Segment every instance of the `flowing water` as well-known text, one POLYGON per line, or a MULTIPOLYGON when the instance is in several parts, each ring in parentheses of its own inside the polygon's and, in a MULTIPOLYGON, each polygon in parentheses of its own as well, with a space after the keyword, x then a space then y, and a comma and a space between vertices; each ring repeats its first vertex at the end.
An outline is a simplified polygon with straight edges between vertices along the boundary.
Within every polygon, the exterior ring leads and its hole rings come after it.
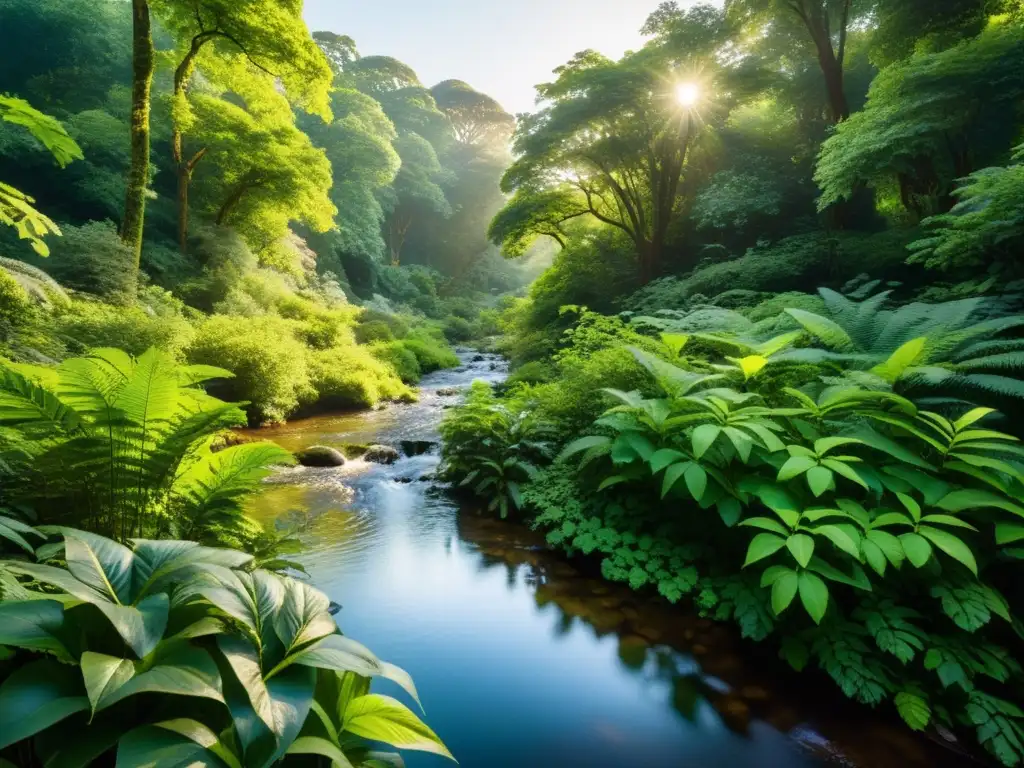
MULTIPOLYGON (((769 648, 740 642, 734 629, 688 615, 686 610, 591 577, 587 564, 575 565, 544 549, 542 537, 518 526, 491 520, 462 508, 428 479, 439 463, 435 447, 387 466, 355 460, 338 469, 292 468, 274 475, 254 502, 252 512, 263 520, 308 516, 301 560, 315 585, 343 607, 336 616, 345 633, 413 674, 426 710, 426 719, 466 768, 798 768, 827 765, 867 768, 916 768, 959 764, 944 750, 895 723, 846 702, 829 681, 785 669, 769 648)), ((462 351, 463 367, 423 378, 420 403, 367 412, 319 416, 252 433, 294 450, 316 444, 379 443, 405 447, 411 454, 435 444, 442 412, 460 399, 450 388, 467 386, 475 378, 499 382, 506 374, 501 359, 462 351)), ((426 768, 450 763, 432 754, 407 753, 409 768, 426 768)), ((387 680, 374 690, 403 697, 387 680)))

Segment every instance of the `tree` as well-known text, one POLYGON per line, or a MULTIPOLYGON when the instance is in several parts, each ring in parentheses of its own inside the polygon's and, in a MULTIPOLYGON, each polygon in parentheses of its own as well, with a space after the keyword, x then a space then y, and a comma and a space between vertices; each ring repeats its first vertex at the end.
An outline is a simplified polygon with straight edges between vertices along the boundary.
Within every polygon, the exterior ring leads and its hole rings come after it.
POLYGON ((338 88, 331 94, 331 104, 334 120, 328 125, 314 119, 303 120, 303 125, 314 143, 323 149, 331 165, 334 182, 329 195, 339 211, 336 220, 337 230, 330 233, 324 246, 344 263, 351 258, 368 265, 384 259, 385 243, 381 235, 384 213, 377 195, 396 180, 401 160, 393 145, 398 133, 375 99, 354 89, 338 88))
POLYGON ((274 78, 253 65, 244 55, 217 58, 212 82, 222 83, 221 90, 198 91, 191 95, 194 120, 187 135, 207 149, 207 159, 195 179, 200 210, 218 225, 231 225, 239 232, 257 253, 286 235, 290 221, 301 221, 317 232, 330 230, 336 210, 330 199, 331 167, 323 151, 314 146, 307 135, 299 129, 287 99, 276 88, 274 78))
POLYGON ((937 53, 923 52, 883 70, 873 82, 865 108, 840 125, 822 147, 814 177, 822 191, 819 209, 850 197, 859 185, 895 183, 901 205, 918 218, 948 211, 956 201, 951 194, 955 179, 967 176, 979 164, 1002 160, 1017 136, 1020 122, 1012 110, 1024 94, 1024 24, 1007 21, 991 25, 979 36, 937 53))
POLYGON ((439 109, 446 114, 451 122, 456 140, 464 144, 476 146, 483 144, 500 145, 507 143, 515 126, 515 118, 504 110, 496 100, 475 90, 465 82, 458 80, 446 80, 432 87, 430 91, 439 109))
POLYGON ((327 31, 317 31, 312 34, 312 37, 326 57, 331 68, 337 78, 347 67, 360 57, 355 42, 351 37, 327 31))
POLYGON ((373 95, 410 87, 423 87, 415 71, 408 65, 392 57, 386 56, 367 56, 354 59, 344 70, 359 90, 373 95))
MULTIPOLYGON (((513 147, 518 159, 503 176, 503 191, 514 195, 514 209, 543 226, 545 235, 561 222, 585 213, 627 234, 634 244, 642 282, 649 281, 659 274, 667 234, 675 213, 680 180, 698 134, 699 119, 693 110, 680 105, 675 97, 680 75, 667 69, 661 50, 647 48, 616 63, 593 51, 585 51, 557 70, 557 81, 539 87, 539 94, 552 105, 520 120, 513 147)), ((499 232, 525 231, 505 214, 499 232)))
POLYGON ((442 185, 450 180, 450 176, 441 165, 431 143, 416 133, 410 132, 398 137, 395 142, 395 147, 401 160, 401 166, 393 184, 381 193, 382 202, 386 215, 386 235, 392 266, 400 265, 402 251, 410 226, 417 215, 434 214, 447 218, 453 213, 442 185))
POLYGON ((286 4, 276 0, 258 0, 241 4, 232 0, 161 0, 156 6, 158 17, 182 47, 174 74, 171 149, 178 180, 178 241, 182 253, 187 249, 188 227, 188 187, 196 165, 207 152, 202 146, 186 158, 182 144, 183 129, 188 120, 188 103, 186 94, 202 51, 211 49, 214 55, 241 52, 253 65, 280 80, 295 105, 329 120, 328 92, 332 75, 324 54, 311 37, 301 17, 301 4, 286 4))
POLYGON ((149 0, 132 0, 132 88, 130 130, 131 159, 127 178, 124 211, 120 232, 122 240, 134 251, 136 270, 141 256, 147 186, 150 164, 150 128, 151 94, 155 56, 149 0))
MULTIPOLYGON (((847 52, 847 41, 853 22, 860 17, 859 13, 870 11, 870 4, 865 0, 726 0, 726 14, 737 22, 755 30, 759 36, 778 35, 789 38, 797 44, 808 41, 813 44, 814 53, 824 81, 831 121, 837 123, 849 117, 850 109, 844 85, 844 68, 847 52)), ((792 48, 784 45, 780 50, 785 51, 792 48)))

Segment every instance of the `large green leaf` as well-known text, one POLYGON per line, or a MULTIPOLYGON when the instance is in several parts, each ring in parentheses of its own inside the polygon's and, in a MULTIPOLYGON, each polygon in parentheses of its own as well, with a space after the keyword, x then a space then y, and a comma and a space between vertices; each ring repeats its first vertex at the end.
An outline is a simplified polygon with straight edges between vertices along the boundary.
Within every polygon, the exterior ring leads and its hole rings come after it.
POLYGON ((0 749, 27 738, 75 713, 89 708, 89 701, 76 668, 63 665, 51 660, 44 659, 29 663, 15 670, 0 686, 0 749))
POLYGON ((781 614, 792 602, 797 593, 799 581, 798 573, 796 571, 788 570, 772 583, 771 600, 772 608, 776 615, 781 614))
POLYGON ((842 326, 827 318, 811 312, 794 308, 787 308, 785 311, 810 333, 820 339, 824 344, 832 349, 840 351, 851 351, 855 349, 854 343, 842 326))
POLYGON ((345 731, 368 739, 385 743, 397 748, 424 751, 454 758, 435 733, 427 726, 409 709, 393 698, 377 694, 369 694, 351 701, 346 708, 343 724, 345 731))
POLYGON ((332 764, 332 768, 353 768, 352 764, 337 746, 325 739, 312 736, 304 736, 296 739, 287 750, 287 754, 316 755, 327 758, 332 764))
POLYGON ((899 538, 907 558, 917 568, 921 568, 927 563, 931 556, 932 552, 931 546, 927 539, 916 533, 904 533, 899 538))
POLYGON ((951 492, 939 501, 937 507, 952 512, 958 512, 966 510, 984 508, 999 508, 1024 518, 1024 506, 1012 502, 1004 497, 989 491, 977 489, 959 489, 951 492))
POLYGON ((894 702, 901 717, 912 730, 919 731, 924 730, 931 720, 931 710, 926 700, 920 696, 903 690, 895 696, 894 702))
POLYGON ((281 605, 274 619, 275 631, 285 647, 286 653, 290 654, 295 650, 322 637, 332 634, 337 630, 337 624, 328 612, 329 600, 323 593, 308 585, 293 579, 286 579, 282 581, 283 595, 281 605))
POLYGON ((93 713, 104 704, 104 700, 112 696, 135 675, 135 666, 130 660, 87 651, 82 654, 80 664, 87 694, 93 713))
POLYGON ((224 762, 214 752, 198 743, 194 739, 175 730, 157 725, 140 727, 129 732, 120 740, 117 753, 116 768, 201 768, 232 768, 224 762))
POLYGON ((133 582, 136 599, 152 590, 165 589, 173 583, 180 583, 199 573, 205 572, 210 565, 231 569, 240 568, 253 560, 251 555, 231 549, 206 547, 190 541, 133 539, 133 582))
POLYGON ((215 663, 207 651, 196 646, 183 644, 160 658, 156 664, 141 672, 137 666, 137 673, 118 688, 105 695, 100 702, 98 709, 103 709, 138 693, 160 693, 172 695, 193 696, 223 701, 220 675, 215 663))
POLYGON ((58 601, 44 599, 39 600, 0 602, 0 645, 53 653, 62 661, 71 662, 72 658, 61 637, 64 619, 63 607, 58 601))
POLYGON ((806 567, 810 561, 814 551, 815 545, 814 540, 808 535, 799 533, 788 537, 786 541, 786 545, 793 557, 801 567, 806 567))

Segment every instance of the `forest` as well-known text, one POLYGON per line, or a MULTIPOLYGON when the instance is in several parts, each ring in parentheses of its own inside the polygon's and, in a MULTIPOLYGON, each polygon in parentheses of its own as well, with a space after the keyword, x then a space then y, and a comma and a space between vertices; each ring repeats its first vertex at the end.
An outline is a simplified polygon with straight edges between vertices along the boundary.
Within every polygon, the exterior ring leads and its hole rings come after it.
POLYGON ((516 115, 462 79, 428 83, 398 57, 362 54, 351 36, 307 27, 300 0, 0 0, 0 581, 0 766, 395 766, 404 762, 378 745, 452 758, 448 746, 409 705, 375 690, 386 680, 422 711, 413 677, 337 629, 337 605, 306 574, 303 532, 253 518, 249 506, 275 475, 303 458, 256 431, 322 414, 412 409, 425 377, 465 369, 471 353, 499 353, 510 365, 506 380, 475 381, 443 415, 437 481, 472 514, 534 529, 565 562, 591 565, 604 581, 733 630, 798 674, 982 764, 1024 765, 1024 606, 1020 602, 1024 531, 1024 194, 1024 4, 1019 0, 726 0, 722 3, 661 2, 646 19, 642 46, 617 58, 583 49, 536 86, 534 111, 516 115))

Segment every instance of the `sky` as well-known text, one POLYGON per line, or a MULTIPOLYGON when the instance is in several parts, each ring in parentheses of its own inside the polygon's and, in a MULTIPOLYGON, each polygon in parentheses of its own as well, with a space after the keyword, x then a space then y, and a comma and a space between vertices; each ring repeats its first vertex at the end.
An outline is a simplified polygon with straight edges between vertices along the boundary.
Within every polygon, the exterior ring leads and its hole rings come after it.
POLYGON ((326 30, 353 37, 361 55, 390 55, 414 67, 423 83, 428 87, 447 79, 460 79, 497 99, 510 113, 533 111, 536 84, 552 80, 551 71, 588 47, 615 58, 643 44, 639 29, 660 0, 305 0, 304 15, 311 31, 326 30))

